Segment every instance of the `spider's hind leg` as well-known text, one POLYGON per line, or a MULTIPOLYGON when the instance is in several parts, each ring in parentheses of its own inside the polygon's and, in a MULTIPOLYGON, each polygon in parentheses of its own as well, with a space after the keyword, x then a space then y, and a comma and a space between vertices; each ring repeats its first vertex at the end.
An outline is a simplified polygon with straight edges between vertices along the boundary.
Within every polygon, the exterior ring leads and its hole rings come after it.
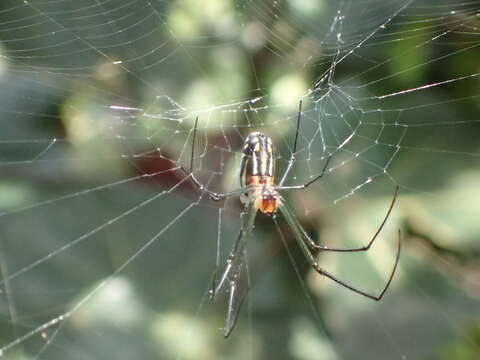
POLYGON ((399 260, 401 245, 401 235, 399 229, 398 236, 398 245, 395 263, 392 271, 385 286, 379 294, 377 295, 370 294, 351 285, 337 278, 336 277, 320 267, 310 249, 309 248, 309 243, 304 240, 304 234, 301 227, 291 212, 285 204, 280 203, 279 209, 280 209, 290 227, 292 232, 307 260, 316 272, 329 278, 344 287, 356 293, 377 301, 381 299, 390 285, 396 270, 399 260))
POLYGON ((394 265, 386 284, 378 295, 371 294, 357 288, 337 278, 336 277, 320 267, 317 262, 313 258, 312 265, 313 269, 318 273, 327 277, 334 281, 340 285, 356 293, 376 301, 380 301, 386 292, 390 285, 396 271, 399 260, 401 249, 401 233, 398 229, 398 240, 397 251, 394 265))

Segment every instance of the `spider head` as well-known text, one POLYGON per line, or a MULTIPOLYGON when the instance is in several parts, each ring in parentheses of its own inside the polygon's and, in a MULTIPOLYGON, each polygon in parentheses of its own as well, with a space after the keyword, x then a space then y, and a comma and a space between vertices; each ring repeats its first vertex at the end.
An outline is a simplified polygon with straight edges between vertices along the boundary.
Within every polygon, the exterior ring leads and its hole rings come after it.
POLYGON ((277 205, 278 195, 277 191, 269 187, 264 186, 260 193, 256 198, 255 204, 257 209, 264 214, 271 216, 275 213, 277 209, 277 205))

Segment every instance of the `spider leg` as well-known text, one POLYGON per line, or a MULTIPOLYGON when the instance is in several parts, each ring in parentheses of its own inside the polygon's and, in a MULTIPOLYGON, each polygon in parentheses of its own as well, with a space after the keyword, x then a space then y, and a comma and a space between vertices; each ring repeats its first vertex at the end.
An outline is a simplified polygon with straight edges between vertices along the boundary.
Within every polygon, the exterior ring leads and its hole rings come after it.
POLYGON ((313 258, 312 266, 314 270, 320 274, 325 276, 329 278, 344 287, 356 293, 364 296, 373 300, 377 301, 381 300, 384 295, 389 287, 396 271, 399 260, 400 253, 401 249, 401 233, 399 229, 398 234, 398 241, 396 257, 394 265, 387 282, 383 289, 377 295, 368 293, 353 286, 337 278, 336 277, 320 267, 317 262, 313 258))
POLYGON ((200 189, 198 190, 204 191, 209 195, 211 199, 215 201, 219 201, 226 198, 243 194, 251 190, 247 186, 230 192, 224 193, 219 193, 212 191, 207 188, 194 176, 193 171, 194 154, 195 146, 196 135, 197 133, 198 117, 197 115, 195 122, 193 133, 192 145, 191 149, 190 160, 190 167, 188 172, 182 165, 178 164, 178 168, 186 175, 184 176, 190 177, 191 181, 200 189))
POLYGON ((327 277, 346 288, 356 293, 371 299, 378 301, 383 297, 391 282, 395 273, 399 259, 401 247, 401 235, 399 230, 398 234, 398 247, 394 266, 392 271, 385 286, 378 295, 370 294, 351 285, 337 278, 336 277, 320 267, 304 239, 303 233, 299 228, 290 211, 283 202, 280 202, 279 207, 291 229, 293 234, 306 258, 315 271, 320 274, 327 277))
POLYGON ((246 223, 243 224, 235 243, 227 259, 227 263, 219 282, 217 284, 215 275, 210 293, 210 297, 213 301, 220 293, 224 292, 228 294, 228 299, 227 312, 223 330, 224 330, 224 337, 227 338, 234 328, 242 305, 245 299, 249 289, 248 272, 246 254, 246 240, 250 237, 253 230, 257 210, 253 205, 253 200, 249 205, 246 213, 247 217, 246 223))
POLYGON ((195 142, 197 130, 198 121, 199 117, 197 116, 195 120, 195 123, 193 133, 192 143, 190 161, 190 168, 189 172, 192 173, 193 168, 194 152, 195 146, 195 142))
POLYGON ((302 105, 302 101, 300 100, 297 120, 297 124, 296 131, 293 148, 292 152, 291 157, 288 163, 287 168, 284 173, 279 183, 279 186, 283 186, 283 184, 285 180, 293 165, 295 158, 299 129, 300 122, 301 116, 302 105))
POLYGON ((300 99, 298 114, 296 131, 293 148, 292 154, 285 171, 279 183, 278 187, 274 188, 277 190, 296 190, 303 189, 307 187, 321 178, 322 178, 326 171, 329 163, 334 154, 329 155, 321 172, 321 173, 306 183, 302 185, 292 186, 283 186, 284 182, 286 179, 292 167, 296 157, 296 152, 300 123, 302 106, 302 102, 300 99))
POLYGON ((296 220, 291 211, 285 203, 284 206, 284 215, 289 223, 291 227, 296 227, 303 236, 304 240, 312 251, 321 251, 344 252, 358 252, 365 251, 369 250, 373 243, 376 239, 382 230, 392 211, 399 191, 398 185, 395 189, 394 195, 387 212, 376 232, 367 244, 363 246, 354 248, 333 248, 318 244, 312 240, 312 239, 304 229, 300 223, 296 220))
POLYGON ((235 273, 234 267, 240 263, 238 255, 242 253, 245 244, 241 242, 244 234, 244 231, 242 227, 235 241, 234 246, 230 252, 227 259, 227 263, 218 283, 217 282, 217 274, 218 269, 216 269, 213 279, 211 288, 209 292, 211 300, 216 300, 218 294, 221 293, 227 283, 227 278, 228 280, 232 272, 235 273))
MULTIPOLYGON (((326 172, 331 159, 332 159, 333 155, 334 154, 329 154, 326 160, 323 168, 320 174, 316 176, 312 179, 307 182, 307 183, 300 185, 283 186, 279 185, 280 186, 275 187, 275 190, 299 190, 307 188, 309 186, 320 179, 324 176, 326 172)), ((282 181, 285 176, 285 174, 282 179, 282 181)), ((286 169, 289 170, 289 168, 286 169)))
POLYGON ((215 201, 219 201, 231 197, 238 196, 242 194, 246 193, 252 190, 252 187, 245 187, 234 190, 229 192, 223 193, 218 193, 210 190, 206 187, 195 177, 193 173, 189 172, 179 164, 179 169, 188 177, 192 180, 193 184, 197 186, 200 191, 204 191, 209 195, 211 200, 215 201))
POLYGON ((198 181, 192 172, 187 171, 183 166, 179 165, 178 164, 178 169, 182 171, 185 175, 185 176, 190 178, 192 180, 193 184, 197 186, 200 191, 204 191, 208 194, 209 194, 210 198, 214 200, 220 200, 224 194, 220 194, 212 191, 207 188, 202 184, 198 181))

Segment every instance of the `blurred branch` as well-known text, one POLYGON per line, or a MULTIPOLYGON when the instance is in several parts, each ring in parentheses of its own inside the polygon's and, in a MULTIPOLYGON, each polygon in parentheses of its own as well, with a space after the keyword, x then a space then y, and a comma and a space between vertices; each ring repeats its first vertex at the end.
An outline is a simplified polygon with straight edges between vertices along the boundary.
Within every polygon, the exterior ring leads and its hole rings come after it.
POLYGON ((440 256, 454 261, 458 264, 464 266, 479 262, 480 258, 480 249, 472 248, 468 248, 460 249, 447 247, 442 245, 434 238, 428 234, 422 232, 414 227, 410 222, 406 221, 404 224, 406 239, 410 241, 414 239, 423 243, 430 250, 440 256))

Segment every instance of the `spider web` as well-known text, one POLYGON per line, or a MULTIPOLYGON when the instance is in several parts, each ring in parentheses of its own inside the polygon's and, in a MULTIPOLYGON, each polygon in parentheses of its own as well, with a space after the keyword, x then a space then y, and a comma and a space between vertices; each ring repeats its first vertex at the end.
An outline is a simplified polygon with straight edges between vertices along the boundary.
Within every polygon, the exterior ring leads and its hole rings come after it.
POLYGON ((82 0, 24 1, 4 0, 0 6, 0 222, 2 231, 0 235, 0 355, 8 359, 163 358, 413 359, 463 356, 470 360, 480 352, 478 228, 475 222, 479 155, 479 1, 216 1, 82 0), (225 314, 224 302, 208 303, 208 292, 215 266, 223 263, 239 228, 241 207, 237 198, 214 203, 178 169, 190 167, 195 117, 199 117, 192 172, 210 190, 220 192, 237 189, 242 140, 252 131, 262 130, 274 140, 278 182, 291 159, 300 99, 303 103, 295 162, 285 184, 303 184, 320 173, 329 155, 333 157, 322 180, 303 191, 282 194, 314 240, 339 247, 364 245, 378 227, 398 184, 401 196, 383 234, 368 255, 329 254, 320 258, 323 267, 363 289, 380 289, 393 263, 396 228, 402 229, 404 247, 398 272, 386 297, 378 304, 356 296, 311 272, 285 226, 280 237, 270 219, 260 218, 248 245, 250 293, 231 338, 225 341, 220 330, 225 314))

